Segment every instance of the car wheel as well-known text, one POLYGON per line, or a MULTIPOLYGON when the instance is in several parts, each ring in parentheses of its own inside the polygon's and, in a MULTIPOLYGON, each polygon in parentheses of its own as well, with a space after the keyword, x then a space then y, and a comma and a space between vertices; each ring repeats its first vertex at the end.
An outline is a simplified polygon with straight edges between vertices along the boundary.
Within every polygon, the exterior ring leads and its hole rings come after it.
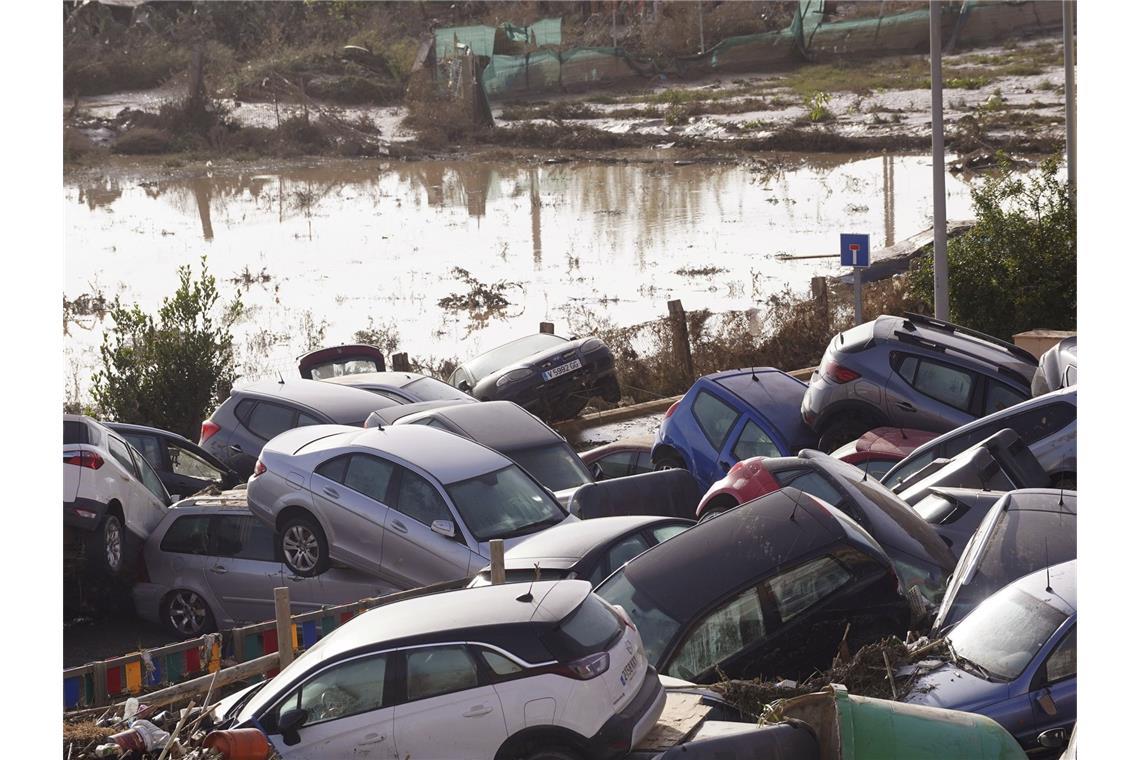
POLYGON ((704 512, 699 519, 697 523, 703 523, 711 520, 724 514, 728 509, 716 508, 704 512))
POLYGON ((657 471, 672 469, 685 469, 684 463, 678 455, 670 453, 666 453, 661 455, 653 464, 654 470, 657 471))
POLYGON ((323 572, 329 566, 329 552, 328 543, 322 528, 309 516, 296 516, 287 520, 283 526, 280 535, 280 545, 285 562, 291 571, 303 577, 313 577, 323 572))
POLYGON ((117 577, 123 574, 127 556, 127 533, 122 521, 116 514, 107 513, 99 525, 88 537, 86 550, 88 558, 95 570, 117 577))
POLYGON ((523 760, 580 760, 580 756, 576 753, 563 747, 550 747, 548 748, 543 748, 532 751, 522 756, 523 760))
POLYGON ((163 624, 177 635, 193 637, 213 631, 215 627, 214 618, 205 600, 196 592, 186 589, 182 589, 173 592, 164 599, 161 612, 163 624))
POLYGON ((829 453, 858 438, 876 426, 875 421, 868 415, 861 413, 856 412, 842 414, 830 422, 818 441, 820 450, 829 453))

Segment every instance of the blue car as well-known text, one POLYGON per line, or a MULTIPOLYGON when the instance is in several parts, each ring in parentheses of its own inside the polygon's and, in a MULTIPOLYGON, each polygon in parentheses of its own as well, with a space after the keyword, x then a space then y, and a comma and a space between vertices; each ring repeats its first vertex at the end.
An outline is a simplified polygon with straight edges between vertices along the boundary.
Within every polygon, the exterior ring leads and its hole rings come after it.
POLYGON ((961 621, 946 638, 953 660, 918 678, 906 702, 982 714, 992 718, 1012 734, 1027 751, 1044 751, 1037 738, 1046 731, 1072 732, 1077 715, 1077 637, 1076 633, 1077 561, 1072 560, 1025 576, 990 596, 961 621))
POLYGON ((784 372, 771 368, 754 368, 719 372, 699 378, 682 398, 668 409, 651 451, 651 459, 656 469, 673 467, 688 469, 705 492, 738 461, 755 456, 789 456, 814 444, 814 435, 800 415, 800 405, 807 386, 784 372))

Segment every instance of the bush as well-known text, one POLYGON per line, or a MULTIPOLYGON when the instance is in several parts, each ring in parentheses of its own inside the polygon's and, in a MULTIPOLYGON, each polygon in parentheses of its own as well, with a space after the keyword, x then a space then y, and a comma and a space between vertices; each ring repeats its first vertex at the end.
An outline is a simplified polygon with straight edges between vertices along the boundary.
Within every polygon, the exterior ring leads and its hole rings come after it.
POLYGON ((172 148, 173 138, 170 133, 164 130, 147 127, 135 127, 130 129, 116 139, 111 148, 113 152, 121 154, 159 154, 169 152, 172 148))
MULTIPOLYGON (((1006 157, 1002 156, 998 173, 971 192, 977 223, 972 229, 948 244, 950 320, 1004 339, 1032 328, 1076 329, 1076 210, 1072 204, 1067 183, 1058 177, 1059 160, 1055 157, 1044 161, 1038 170, 1024 177, 1015 175, 1006 157)), ((918 295, 933 304, 933 257, 924 257, 912 267, 912 283, 918 295)))
POLYGON ((93 378, 93 395, 100 412, 113 420, 155 426, 195 439, 201 421, 227 396, 236 373, 231 326, 243 310, 239 300, 221 305, 215 278, 207 273, 203 258, 200 280, 192 280, 190 266, 179 267, 179 287, 171 297, 164 299, 156 318, 133 305, 127 308, 117 298, 109 311, 114 327, 105 333, 100 351, 102 367, 93 378))

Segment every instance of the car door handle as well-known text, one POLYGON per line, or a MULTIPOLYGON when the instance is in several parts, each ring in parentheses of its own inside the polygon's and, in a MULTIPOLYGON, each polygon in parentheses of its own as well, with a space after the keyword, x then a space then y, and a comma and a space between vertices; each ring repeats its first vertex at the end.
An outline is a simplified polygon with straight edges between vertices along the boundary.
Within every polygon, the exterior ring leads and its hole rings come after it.
POLYGON ((219 565, 215 565, 210 568, 210 571, 217 574, 225 574, 229 572, 226 567, 219 565))
POLYGON ((401 522, 397 520, 393 520, 392 525, 393 529, 401 533, 407 533, 408 529, 406 525, 401 522))
POLYGON ((324 494, 332 498, 339 498, 339 493, 337 490, 330 487, 323 487, 322 490, 324 494))
POLYGON ((909 412, 913 412, 917 410, 913 405, 908 402, 902 401, 904 402, 896 402, 896 406, 902 410, 909 412))
POLYGON ((491 707, 479 704, 470 708, 467 712, 463 713, 463 717, 479 717, 491 713, 494 709, 491 707))
POLYGON ((243 453, 241 446, 237 444, 231 444, 229 447, 230 450, 239 453, 243 453))

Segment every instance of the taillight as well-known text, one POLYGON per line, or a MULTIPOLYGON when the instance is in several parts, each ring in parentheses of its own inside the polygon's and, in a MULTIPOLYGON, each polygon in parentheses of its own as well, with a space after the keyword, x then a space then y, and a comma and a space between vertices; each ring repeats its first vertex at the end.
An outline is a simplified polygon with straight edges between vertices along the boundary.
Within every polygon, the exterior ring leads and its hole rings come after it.
POLYGON ((679 401, 673 403, 667 410, 664 416, 667 420, 676 410, 680 403, 680 399, 679 401))
POLYGON ((102 457, 96 452, 88 450, 63 451, 63 463, 70 464, 97 470, 103 465, 104 461, 102 457))
POLYGON ((258 476, 266 472, 266 467, 261 459, 259 458, 256 463, 253 472, 254 477, 258 476))
POLYGON ((207 440, 215 434, 221 429, 219 425, 210 420, 202 421, 199 445, 205 444, 207 440))
POLYGON ((822 368, 824 376, 833 381, 840 384, 849 382, 860 377, 860 374, 839 364, 832 359, 828 359, 822 368))
POLYGON ((556 673, 580 680, 590 680, 600 675, 608 670, 610 658, 608 652, 600 652, 561 665, 555 668, 556 673))

